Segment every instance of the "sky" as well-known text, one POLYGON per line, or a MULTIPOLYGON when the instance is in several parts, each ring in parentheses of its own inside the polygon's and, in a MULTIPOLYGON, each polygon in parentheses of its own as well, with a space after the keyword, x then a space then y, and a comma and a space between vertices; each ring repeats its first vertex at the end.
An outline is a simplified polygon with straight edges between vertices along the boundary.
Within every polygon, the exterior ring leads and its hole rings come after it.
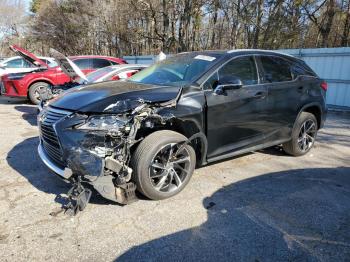
POLYGON ((26 5, 26 10, 29 11, 29 8, 31 0, 23 0, 23 1, 26 5))

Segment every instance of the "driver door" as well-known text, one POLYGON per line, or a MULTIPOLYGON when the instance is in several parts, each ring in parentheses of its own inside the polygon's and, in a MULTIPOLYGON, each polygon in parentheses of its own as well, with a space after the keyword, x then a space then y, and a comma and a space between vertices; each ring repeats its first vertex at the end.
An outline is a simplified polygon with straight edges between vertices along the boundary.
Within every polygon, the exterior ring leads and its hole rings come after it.
POLYGON ((267 97, 267 87, 259 83, 258 72, 254 56, 243 56, 233 59, 224 65, 211 77, 207 81, 204 85, 207 102, 207 127, 208 149, 208 158, 215 158, 221 155, 229 154, 244 149, 263 143, 264 138, 264 134, 268 128, 267 115, 268 110, 267 97), (223 93, 215 92, 216 85, 225 85, 228 83, 221 83, 219 79, 227 79, 230 77, 241 80, 243 85, 239 88, 227 88, 223 93))

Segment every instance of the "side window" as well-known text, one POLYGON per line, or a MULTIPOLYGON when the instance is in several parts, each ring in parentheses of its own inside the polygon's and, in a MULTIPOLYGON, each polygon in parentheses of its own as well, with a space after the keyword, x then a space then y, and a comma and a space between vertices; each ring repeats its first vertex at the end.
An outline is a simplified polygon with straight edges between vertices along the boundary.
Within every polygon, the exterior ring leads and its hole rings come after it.
POLYGON ((25 60, 23 60, 23 68, 34 68, 35 66, 31 63, 25 60))
POLYGON ((109 66, 111 65, 110 61, 105 59, 101 59, 95 58, 97 59, 92 59, 93 61, 93 68, 96 69, 97 69, 109 66))
POLYGON ((203 85, 203 88, 206 89, 215 89, 218 83, 218 75, 216 71, 203 85))
POLYGON ((6 67, 9 68, 23 68, 23 59, 21 58, 17 58, 19 59, 14 59, 8 62, 7 63, 6 67))
POLYGON ((86 69, 90 69, 92 68, 91 65, 91 59, 86 59, 87 58, 83 59, 77 59, 72 61, 82 70, 86 69))
POLYGON ((315 73, 310 70, 312 69, 308 69, 307 66, 304 66, 301 64, 295 62, 291 64, 291 71, 294 79, 298 77, 299 76, 315 76, 315 73))
POLYGON ((269 56, 261 56, 260 58, 263 68, 264 72, 263 79, 264 77, 264 82, 271 82, 269 83, 277 82, 290 81, 293 79, 292 76, 289 63, 283 59, 277 57, 269 56))
POLYGON ((250 85, 257 84, 258 82, 257 72, 255 62, 253 58, 254 57, 246 56, 248 57, 243 57, 234 59, 229 62, 225 65, 218 71, 219 81, 224 77, 226 77, 230 76, 238 78, 242 81, 243 85, 250 85))

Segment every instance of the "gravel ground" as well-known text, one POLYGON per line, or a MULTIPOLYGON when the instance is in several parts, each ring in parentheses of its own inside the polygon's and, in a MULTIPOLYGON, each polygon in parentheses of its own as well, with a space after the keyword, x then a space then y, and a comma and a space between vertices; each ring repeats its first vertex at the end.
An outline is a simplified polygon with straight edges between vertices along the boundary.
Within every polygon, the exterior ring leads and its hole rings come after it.
POLYGON ((170 199, 161 201, 140 200, 124 207, 104 200, 95 195, 85 210, 73 218, 62 214, 54 218, 48 214, 59 206, 69 186, 54 175, 42 164, 36 152, 38 141, 35 107, 21 101, 0 97, 0 158, 0 261, 7 261, 96 261, 151 261, 155 260, 180 261, 207 260, 214 261, 350 261, 350 114, 329 114, 326 126, 319 134, 315 147, 308 155, 297 158, 287 156, 277 147, 216 163, 196 170, 191 181, 181 194, 170 199))

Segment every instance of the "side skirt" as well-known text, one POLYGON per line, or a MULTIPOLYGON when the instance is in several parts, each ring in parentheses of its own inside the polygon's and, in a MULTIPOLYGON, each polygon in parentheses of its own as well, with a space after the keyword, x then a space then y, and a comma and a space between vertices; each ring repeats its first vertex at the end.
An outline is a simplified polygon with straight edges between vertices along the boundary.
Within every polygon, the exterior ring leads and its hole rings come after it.
POLYGON ((290 138, 288 139, 279 140, 251 147, 228 153, 229 154, 226 154, 210 158, 207 159, 207 162, 210 163, 224 159, 251 152, 274 146, 287 142, 291 139, 290 138))

